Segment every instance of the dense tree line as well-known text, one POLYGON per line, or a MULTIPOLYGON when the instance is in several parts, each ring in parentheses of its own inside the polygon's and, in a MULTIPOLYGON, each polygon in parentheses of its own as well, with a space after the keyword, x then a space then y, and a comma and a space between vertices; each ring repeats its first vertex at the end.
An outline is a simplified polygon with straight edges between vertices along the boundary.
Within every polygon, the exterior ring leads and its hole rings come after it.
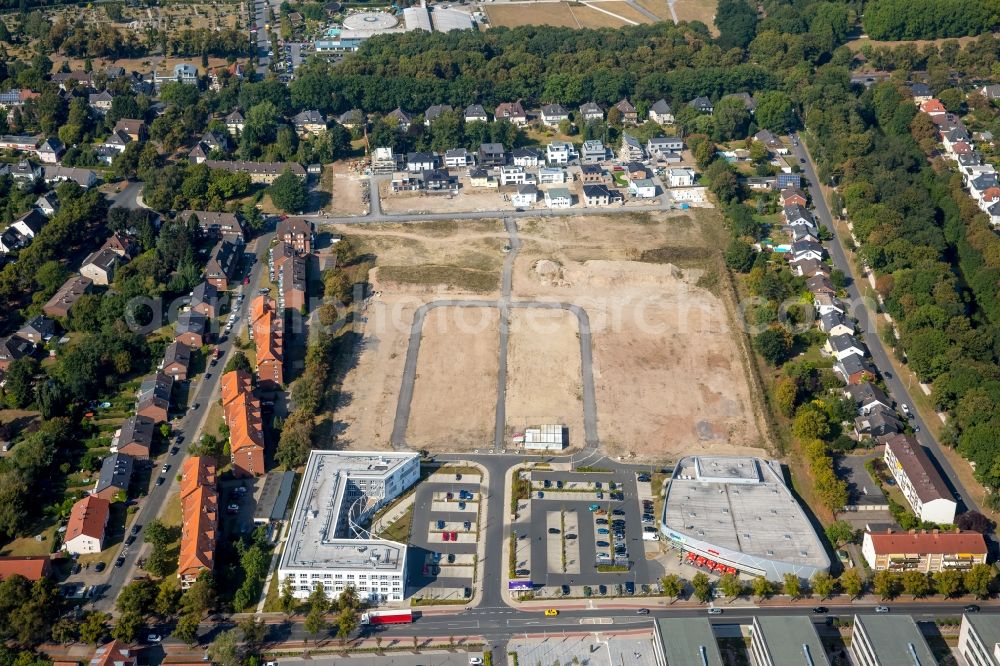
POLYGON ((864 28, 869 37, 876 40, 906 40, 929 39, 975 35, 996 30, 1000 23, 1000 0, 979 0, 973 3, 962 0, 921 0, 915 3, 910 0, 873 0, 866 5, 863 23, 864 28))
POLYGON ((819 160, 822 176, 839 182, 843 205, 853 222, 861 259, 877 273, 877 289, 897 325, 898 335, 886 332, 890 342, 922 381, 933 382, 935 401, 953 414, 944 438, 977 464, 977 476, 991 488, 1000 487, 1000 474, 993 463, 999 453, 1000 418, 994 406, 1000 395, 1000 378, 996 281, 1000 264, 995 237, 948 172, 934 172, 919 142, 929 139, 927 121, 892 82, 878 85, 859 95, 852 95, 844 73, 831 66, 819 71, 816 82, 805 90, 807 124, 816 140, 810 144, 819 160))
POLYGON ((434 104, 448 103, 460 109, 477 101, 491 107, 500 102, 523 99, 526 103, 557 102, 573 106, 589 101, 610 105, 629 95, 635 101, 654 101, 663 97, 679 105, 701 94, 717 98, 726 93, 777 88, 779 83, 773 73, 754 64, 742 62, 739 52, 727 52, 709 39, 705 25, 678 26, 662 23, 650 26, 634 26, 613 30, 574 30, 546 27, 497 28, 485 32, 411 33, 367 40, 359 52, 330 67, 317 62, 310 65, 320 74, 296 85, 301 97, 309 87, 329 91, 333 96, 330 110, 341 111, 356 107, 371 112, 387 112, 397 107, 418 111, 434 104))

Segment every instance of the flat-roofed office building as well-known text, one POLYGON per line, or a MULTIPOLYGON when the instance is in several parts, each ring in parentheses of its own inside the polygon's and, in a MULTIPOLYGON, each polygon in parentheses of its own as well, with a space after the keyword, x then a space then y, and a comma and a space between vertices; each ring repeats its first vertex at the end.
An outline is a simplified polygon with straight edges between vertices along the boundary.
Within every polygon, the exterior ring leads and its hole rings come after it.
POLYGON ((850 650, 852 661, 856 666, 933 666, 938 663, 912 617, 908 615, 879 614, 877 615, 855 615, 850 650))
POLYGON ((798 664, 805 666, 830 666, 830 662, 815 627, 807 616, 754 616, 751 628, 750 656, 753 666, 786 666, 798 664))
POLYGON ((419 455, 415 453, 316 451, 310 454, 292 513, 288 538, 279 565, 279 580, 290 580, 295 598, 306 599, 320 582, 329 596, 335 599, 347 587, 353 587, 361 599, 375 603, 401 601, 405 598, 406 544, 372 537, 362 525, 377 511, 405 491, 420 478, 419 455))
POLYGON ((958 650, 968 666, 1000 666, 1000 616, 994 615, 985 615, 976 613, 963 615, 958 644, 958 650))
POLYGON ((711 623, 705 618, 668 618, 656 620, 654 624, 654 646, 657 664, 666 664, 666 666, 723 666, 722 658, 711 623))

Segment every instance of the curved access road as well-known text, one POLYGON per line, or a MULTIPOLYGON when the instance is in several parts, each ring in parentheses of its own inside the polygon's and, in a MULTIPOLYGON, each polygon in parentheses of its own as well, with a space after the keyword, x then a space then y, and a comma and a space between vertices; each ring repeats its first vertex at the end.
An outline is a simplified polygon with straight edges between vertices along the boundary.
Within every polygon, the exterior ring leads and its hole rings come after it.
POLYGON ((598 444, 596 399, 593 377, 592 341, 589 318, 583 307, 570 303, 535 301, 511 301, 513 267, 521 242, 517 235, 516 222, 505 216, 504 223, 509 236, 509 251, 503 263, 501 297, 498 301, 470 299, 450 299, 434 301, 420 306, 415 313, 409 338, 405 363, 390 442, 395 450, 407 449, 406 434, 411 410, 422 331, 427 313, 440 307, 481 308, 498 308, 500 312, 500 332, 495 426, 493 447, 496 452, 504 449, 506 418, 505 405, 510 308, 559 309, 569 311, 577 317, 580 343, 581 365, 581 377, 584 408, 585 452, 589 456, 597 452, 598 444))

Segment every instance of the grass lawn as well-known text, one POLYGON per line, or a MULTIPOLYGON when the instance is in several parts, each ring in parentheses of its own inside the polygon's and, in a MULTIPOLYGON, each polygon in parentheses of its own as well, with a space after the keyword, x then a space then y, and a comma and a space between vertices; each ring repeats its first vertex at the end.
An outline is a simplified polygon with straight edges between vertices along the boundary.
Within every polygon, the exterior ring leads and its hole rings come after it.
POLYGON ((404 514, 401 518, 380 533, 380 538, 396 541, 408 544, 412 525, 413 511, 412 505, 404 514))
POLYGON ((180 494, 176 493, 169 498, 159 519, 164 525, 171 526, 180 526, 182 521, 182 514, 181 509, 180 494))
POLYGON ((50 554, 52 541, 56 533, 57 526, 53 524, 42 531, 41 533, 44 537, 42 541, 36 541, 33 535, 16 539, 7 544, 0 552, 1 556, 38 556, 50 554))
POLYGON ((482 474, 478 468, 470 466, 446 465, 434 471, 435 474, 460 474, 479 477, 482 474))

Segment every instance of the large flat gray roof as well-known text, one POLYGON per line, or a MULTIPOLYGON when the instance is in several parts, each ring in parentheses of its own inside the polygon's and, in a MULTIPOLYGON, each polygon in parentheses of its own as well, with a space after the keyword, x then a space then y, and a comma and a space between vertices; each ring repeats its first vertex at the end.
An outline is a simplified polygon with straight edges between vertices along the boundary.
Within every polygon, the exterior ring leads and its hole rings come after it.
POLYGON ((712 627, 707 618, 670 618, 657 620, 658 631, 668 666, 724 666, 712 627))
POLYGON ((359 453, 328 451, 312 451, 304 473, 292 514, 288 539, 280 563, 280 569, 369 569, 401 572, 405 565, 406 545, 387 540, 355 538, 342 519, 354 502, 362 502, 362 512, 376 504, 379 498, 362 495, 358 498, 346 497, 348 486, 352 481, 375 481, 386 479, 404 465, 419 458, 417 453, 359 453))
POLYGON ((748 457, 693 457, 683 458, 678 464, 670 484, 664 510, 664 521, 668 529, 691 538, 757 557, 824 568, 829 566, 829 559, 805 514, 785 484, 778 464, 748 457))
POLYGON ((907 615, 880 614, 882 615, 855 615, 855 633, 859 624, 863 625, 863 629, 878 660, 879 666, 913 666, 917 664, 930 666, 938 663, 912 617, 907 615), (913 660, 915 653, 917 661, 913 660))
POLYGON ((829 666, 830 663, 815 627, 807 616, 755 616, 753 641, 761 640, 774 664, 793 666, 797 664, 817 666, 829 666))
POLYGON ((965 614, 964 618, 971 626, 984 644, 991 647, 1000 642, 1000 616, 996 615, 982 614, 965 614))

